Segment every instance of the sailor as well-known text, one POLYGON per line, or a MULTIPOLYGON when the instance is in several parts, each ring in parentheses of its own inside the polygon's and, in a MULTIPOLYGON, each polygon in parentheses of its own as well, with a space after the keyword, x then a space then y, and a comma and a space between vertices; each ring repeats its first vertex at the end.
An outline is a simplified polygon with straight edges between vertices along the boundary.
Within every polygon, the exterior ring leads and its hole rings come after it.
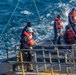
MULTIPOLYGON (((32 27, 27 27, 26 31, 23 32, 24 37, 21 39, 21 44, 20 49, 32 49, 32 47, 35 43, 34 39, 33 38, 33 34, 32 36, 33 31, 32 27)), ((27 51, 23 52, 24 57, 23 55, 24 59, 24 60, 28 61, 32 61, 32 57, 30 52, 28 51, 27 51), (26 59, 26 57, 27 57, 27 58, 26 59)), ((28 64, 27 69, 28 71, 33 69, 31 68, 33 67, 29 67, 32 65, 28 64)))
MULTIPOLYGON (((22 36, 20 43, 21 41, 20 49, 32 49, 32 46, 35 45, 35 42, 32 35, 33 32, 32 27, 28 27, 27 26, 26 31, 23 32, 23 38, 22 36)), ((23 61, 26 61, 31 62, 32 60, 32 53, 31 55, 30 51, 23 51, 23 61)), ((33 71, 33 67, 32 64, 27 64, 27 71, 33 71)), ((15 70, 16 66, 15 64, 13 67, 13 70, 15 70)))
POLYGON ((74 8, 72 8, 72 9, 68 16, 69 25, 71 26, 73 30, 76 30, 75 27, 76 29, 75 24, 76 26, 76 9, 74 8))
POLYGON ((64 27, 63 26, 61 23, 61 15, 57 15, 57 16, 54 21, 54 44, 61 44, 60 40, 62 31, 60 30, 64 27))
POLYGON ((63 37, 66 44, 73 44, 75 39, 75 33, 74 32, 68 24, 66 27, 66 29, 63 37))

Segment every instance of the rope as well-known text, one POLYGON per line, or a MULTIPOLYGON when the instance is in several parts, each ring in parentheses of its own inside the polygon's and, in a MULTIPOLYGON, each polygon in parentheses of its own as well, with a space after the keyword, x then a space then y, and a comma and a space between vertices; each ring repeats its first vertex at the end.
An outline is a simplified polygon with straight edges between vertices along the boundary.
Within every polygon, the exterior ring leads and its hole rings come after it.
MULTIPOLYGON (((40 20, 43 26, 44 26, 44 25, 40 16, 40 14, 37 7, 35 0, 33 0, 36 10, 38 14, 40 20)), ((51 43, 53 44, 52 40, 49 38, 51 43)), ((44 28, 45 33, 47 34, 46 30, 44 28)))
POLYGON ((38 14, 40 20, 42 20, 39 13, 35 0, 33 0, 36 10, 38 14))
MULTIPOLYGON (((20 2, 20 0, 19 0, 12 14, 7 23, 5 28, 4 29, 1 34, 0 37, 2 37, 3 34, 7 27, 10 23, 11 19, 13 16, 20 2)), ((3 38, 1 38, 1 39, 2 39, 3 38)))

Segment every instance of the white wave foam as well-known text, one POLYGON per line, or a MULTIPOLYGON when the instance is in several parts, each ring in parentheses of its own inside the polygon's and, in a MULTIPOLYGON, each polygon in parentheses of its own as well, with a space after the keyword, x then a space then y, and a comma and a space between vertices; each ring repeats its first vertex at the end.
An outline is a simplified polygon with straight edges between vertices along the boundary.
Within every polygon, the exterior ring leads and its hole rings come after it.
POLYGON ((50 13, 48 13, 47 16, 48 18, 50 15, 50 13))
POLYGON ((76 2, 76 0, 70 0, 70 4, 72 2, 76 2))
POLYGON ((28 14, 28 15, 32 14, 32 13, 26 10, 20 12, 23 14, 28 14))

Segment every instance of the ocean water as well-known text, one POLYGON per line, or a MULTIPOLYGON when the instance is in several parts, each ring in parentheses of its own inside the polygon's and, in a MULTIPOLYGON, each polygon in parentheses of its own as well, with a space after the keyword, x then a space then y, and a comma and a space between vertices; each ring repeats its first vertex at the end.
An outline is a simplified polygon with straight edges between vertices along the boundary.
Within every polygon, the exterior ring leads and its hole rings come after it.
MULTIPOLYGON (((5 51, 8 49, 14 49, 14 48, 16 44, 20 44, 20 37, 22 30, 22 28, 26 25, 28 21, 31 22, 31 23, 34 28, 34 37, 36 42, 38 43, 42 41, 45 41, 47 39, 52 39, 54 37, 53 34, 53 22, 54 18, 58 15, 56 14, 61 14, 62 16, 62 23, 64 27, 63 30, 64 32, 65 28, 65 27, 68 23, 68 14, 73 7, 76 7, 76 0, 0 0, 0 59, 4 58, 5 55, 5 51)), ((12 54, 14 53, 12 52, 11 52, 12 54)))

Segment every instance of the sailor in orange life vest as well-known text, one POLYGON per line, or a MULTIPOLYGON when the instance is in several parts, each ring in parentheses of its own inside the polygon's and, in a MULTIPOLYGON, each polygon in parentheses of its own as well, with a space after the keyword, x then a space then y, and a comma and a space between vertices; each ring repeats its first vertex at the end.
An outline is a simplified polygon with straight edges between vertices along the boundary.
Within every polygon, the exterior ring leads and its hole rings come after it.
POLYGON ((61 32, 62 34, 61 30, 63 27, 63 25, 61 23, 61 15, 57 15, 57 18, 55 18, 54 23, 54 44, 61 44, 60 40, 61 36, 61 32))
MULTIPOLYGON (((32 49, 32 46, 36 44, 33 38, 33 34, 32 36, 33 31, 32 27, 28 27, 27 26, 26 31, 23 32, 23 37, 21 39, 21 44, 20 49, 32 49)), ((32 61, 32 56, 30 52, 31 51, 27 51, 23 52, 23 60, 26 61, 32 61)), ((27 66, 27 70, 29 71, 34 69, 30 68, 31 67, 29 63, 27 66)))
MULTIPOLYGON (((28 27, 27 26, 26 31, 24 31, 20 41, 21 45, 20 44, 20 49, 32 49, 32 46, 36 44, 34 40, 32 35, 33 31, 32 27, 28 27)), ((30 51, 23 51, 22 55, 23 53, 23 61, 27 61, 31 62, 32 60, 32 53, 31 55, 30 51)), ((27 71, 33 71, 33 69, 32 64, 27 64, 27 71)), ((14 64, 13 67, 14 72, 16 68, 16 66, 21 65, 19 64, 14 64)))
POLYGON ((66 27, 66 28, 63 38, 64 38, 64 42, 67 44, 73 44, 75 39, 75 33, 74 32, 68 24, 66 27))
POLYGON ((73 7, 70 13, 69 12, 68 19, 69 23, 73 30, 76 30, 76 29, 73 28, 76 28, 75 25, 76 27, 76 9, 74 8, 73 7))

